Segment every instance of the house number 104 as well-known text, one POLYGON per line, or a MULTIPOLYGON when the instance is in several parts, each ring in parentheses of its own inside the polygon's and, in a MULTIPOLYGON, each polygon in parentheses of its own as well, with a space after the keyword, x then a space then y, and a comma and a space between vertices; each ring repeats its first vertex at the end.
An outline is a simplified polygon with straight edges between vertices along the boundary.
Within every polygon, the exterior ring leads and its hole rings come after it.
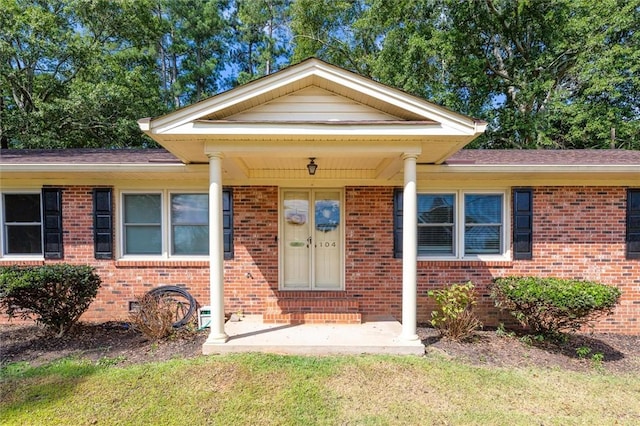
POLYGON ((325 241, 316 244, 316 247, 325 248, 336 247, 337 245, 335 241, 325 241))

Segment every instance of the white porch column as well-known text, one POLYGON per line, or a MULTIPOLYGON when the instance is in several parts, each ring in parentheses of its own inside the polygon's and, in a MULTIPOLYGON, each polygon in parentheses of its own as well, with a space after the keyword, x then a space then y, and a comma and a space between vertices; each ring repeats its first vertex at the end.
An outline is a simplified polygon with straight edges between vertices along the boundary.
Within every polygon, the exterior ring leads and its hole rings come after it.
POLYGON ((417 319, 417 200, 416 177, 416 166, 417 154, 406 154, 403 156, 404 164, 403 220, 403 274, 402 297, 402 331, 401 338, 404 340, 412 341, 419 339, 416 333, 417 319))
POLYGON ((204 345, 225 343, 228 339, 224 329, 224 262, 223 226, 222 183, 222 153, 208 153, 210 173, 209 184, 209 251, 210 273, 210 302, 211 312, 210 333, 204 345))

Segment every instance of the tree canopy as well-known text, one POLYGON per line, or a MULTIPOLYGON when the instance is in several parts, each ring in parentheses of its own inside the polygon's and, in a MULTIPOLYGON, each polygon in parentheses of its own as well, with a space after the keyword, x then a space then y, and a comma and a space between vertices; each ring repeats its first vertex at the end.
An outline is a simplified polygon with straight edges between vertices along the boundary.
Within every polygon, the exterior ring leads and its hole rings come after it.
POLYGON ((478 148, 640 148, 640 0, 361 0, 59 0, 0 0, 0 139, 4 148, 134 147, 154 144, 141 134, 136 123, 138 118, 166 113, 313 56, 471 116, 488 121, 488 132, 474 144, 478 148))

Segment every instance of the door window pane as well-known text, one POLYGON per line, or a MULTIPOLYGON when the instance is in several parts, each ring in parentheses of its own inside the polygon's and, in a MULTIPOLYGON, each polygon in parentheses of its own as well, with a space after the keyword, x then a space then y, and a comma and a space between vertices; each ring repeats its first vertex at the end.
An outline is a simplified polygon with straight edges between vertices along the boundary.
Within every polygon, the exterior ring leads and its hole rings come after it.
POLYGON ((341 217, 340 211, 341 195, 340 191, 315 191, 311 193, 314 198, 314 226, 315 230, 312 241, 312 246, 314 254, 314 281, 313 288, 320 289, 339 289, 341 286, 342 268, 341 217))
POLYGON ((4 252, 7 254, 42 254, 42 228, 41 215, 40 194, 4 194, 4 207, 5 247, 4 252))
POLYGON ((208 194, 172 194, 171 200, 172 254, 200 254, 205 255, 209 253, 208 198, 208 194))
POLYGON ((162 250, 161 219, 162 215, 161 208, 161 194, 124 194, 124 224, 125 254, 161 254, 162 250))

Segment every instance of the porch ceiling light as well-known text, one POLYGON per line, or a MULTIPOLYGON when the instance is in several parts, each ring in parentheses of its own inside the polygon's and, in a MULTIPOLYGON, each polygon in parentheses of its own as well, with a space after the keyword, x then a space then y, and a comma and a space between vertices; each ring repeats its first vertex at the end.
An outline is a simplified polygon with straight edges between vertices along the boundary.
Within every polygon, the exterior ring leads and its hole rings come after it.
POLYGON ((309 173, 309 175, 315 175, 318 166, 315 164, 314 159, 315 161, 315 157, 309 157, 310 163, 306 165, 309 173))

